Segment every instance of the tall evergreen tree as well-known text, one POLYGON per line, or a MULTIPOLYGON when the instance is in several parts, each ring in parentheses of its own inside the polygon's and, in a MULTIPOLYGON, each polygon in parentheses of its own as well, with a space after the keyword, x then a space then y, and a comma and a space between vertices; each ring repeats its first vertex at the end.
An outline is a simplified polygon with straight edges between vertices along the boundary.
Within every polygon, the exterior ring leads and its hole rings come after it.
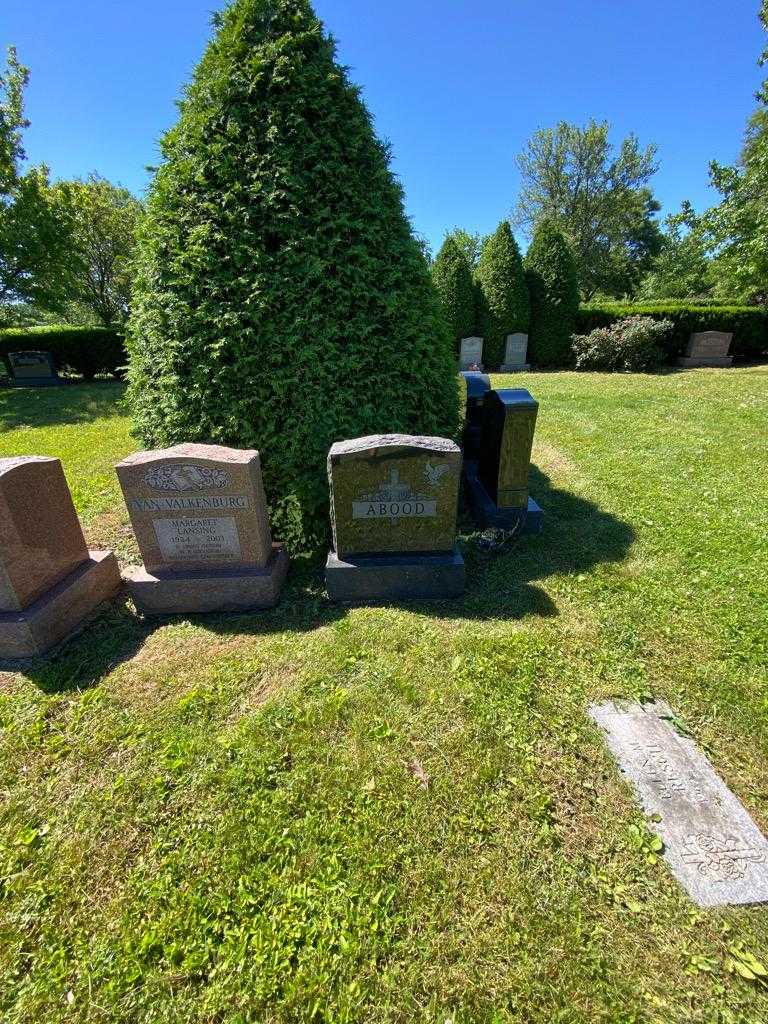
POLYGON ((475 314, 475 291, 470 264, 465 250, 459 246, 452 235, 448 234, 432 266, 432 277, 441 302, 444 315, 454 341, 454 348, 458 351, 458 340, 471 335, 476 331, 475 314))
POLYGON ((476 275, 481 294, 481 302, 478 327, 480 334, 485 338, 484 355, 486 362, 493 366, 503 363, 506 335, 517 332, 528 333, 530 320, 530 301, 520 251, 507 220, 500 223, 496 231, 486 239, 480 254, 476 275))
POLYGON ((525 259, 525 267, 530 297, 531 311, 529 359, 538 366, 564 366, 571 362, 571 337, 574 331, 579 302, 578 280, 573 254, 563 234, 548 220, 542 220, 537 227, 525 259))
POLYGON ((130 329, 130 396, 137 433, 144 443, 153 446, 196 440, 260 448, 274 528, 293 545, 319 541, 327 531, 326 453, 332 441, 386 430, 451 435, 457 428, 457 396, 453 352, 425 260, 404 213, 402 189, 389 168, 389 148, 375 137, 368 111, 335 56, 335 47, 307 0, 236 0, 213 20, 217 31, 183 96, 178 124, 162 139, 163 161, 151 186, 140 238, 130 329))

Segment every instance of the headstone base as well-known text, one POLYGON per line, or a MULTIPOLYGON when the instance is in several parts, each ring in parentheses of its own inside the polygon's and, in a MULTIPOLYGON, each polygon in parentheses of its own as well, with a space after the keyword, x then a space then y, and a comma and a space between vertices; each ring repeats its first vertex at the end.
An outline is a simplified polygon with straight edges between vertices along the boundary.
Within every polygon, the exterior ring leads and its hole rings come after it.
POLYGON ((530 364, 526 363, 524 364, 501 364, 499 371, 501 373, 528 372, 531 368, 530 364))
POLYGON ((515 508, 500 508, 494 503, 477 475, 477 465, 469 462, 465 467, 465 477, 466 491, 475 521, 482 528, 493 528, 509 530, 516 528, 523 518, 521 534, 539 534, 543 528, 543 510, 530 496, 526 510, 515 508))
POLYGON ((242 568, 180 571, 170 571, 159 576, 148 572, 144 566, 129 567, 124 574, 129 594, 139 612, 149 616, 160 615, 237 612, 272 608, 277 604, 288 567, 288 557, 282 545, 274 544, 270 559, 263 570, 242 568))
POLYGON ((53 387, 63 385, 68 382, 58 377, 54 378, 47 377, 45 378, 21 378, 15 379, 11 377, 9 380, 9 386, 16 388, 39 387, 53 387))
POLYGON ((0 612, 0 657, 11 659, 36 657, 48 651, 80 628, 97 607, 117 594, 121 587, 119 568, 113 551, 89 551, 90 558, 23 611, 0 612))
POLYGON ((450 553, 351 556, 341 560, 332 549, 326 562, 326 585, 330 600, 342 603, 377 603, 413 600, 440 600, 460 597, 465 591, 465 564, 457 547, 450 553))
POLYGON ((697 357, 679 357, 676 362, 678 366, 688 368, 725 367, 731 367, 733 363, 733 356, 701 356, 697 357))

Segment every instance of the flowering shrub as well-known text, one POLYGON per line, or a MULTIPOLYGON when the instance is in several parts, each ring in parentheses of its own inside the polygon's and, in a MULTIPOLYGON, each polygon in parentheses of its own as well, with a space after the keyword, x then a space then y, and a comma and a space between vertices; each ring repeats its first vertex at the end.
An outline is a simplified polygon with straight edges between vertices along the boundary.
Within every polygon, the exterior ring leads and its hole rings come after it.
POLYGON ((653 369, 661 364, 664 358, 663 343, 675 325, 669 320, 657 320, 651 317, 632 316, 617 321, 609 326, 597 328, 585 335, 572 335, 571 344, 576 368, 580 370, 615 370, 636 371, 653 369))

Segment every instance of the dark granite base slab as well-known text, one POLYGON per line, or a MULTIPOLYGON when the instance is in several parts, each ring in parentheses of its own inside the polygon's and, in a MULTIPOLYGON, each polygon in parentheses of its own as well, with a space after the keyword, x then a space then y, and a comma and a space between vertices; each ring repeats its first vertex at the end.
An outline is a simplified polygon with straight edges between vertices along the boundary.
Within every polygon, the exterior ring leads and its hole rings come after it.
POLYGON ((273 545, 273 552, 264 570, 231 569, 172 572, 159 576, 149 573, 144 566, 129 567, 124 573, 129 594, 139 611, 148 616, 161 615, 235 612, 268 609, 277 604, 288 567, 288 557, 282 545, 273 545))
POLYGON ((530 372, 531 364, 526 363, 524 364, 502 364, 499 369, 500 374, 501 373, 530 372))
POLYGON ((63 386, 69 382, 56 378, 23 378, 15 379, 11 378, 9 386, 16 388, 35 387, 48 387, 63 386))
POLYGON ((482 528, 492 528, 509 530, 516 528, 524 517, 521 534, 539 534, 543 528, 543 511, 533 499, 529 497, 527 510, 512 508, 499 509, 492 500, 476 474, 475 467, 470 463, 466 468, 465 479, 466 491, 475 521, 482 528))
POLYGON ((326 585, 330 600, 342 603, 375 603, 414 600, 439 600, 460 597, 465 591, 465 562, 456 547, 453 552, 442 554, 349 556, 341 560, 332 549, 326 562, 326 585))
POLYGON ((731 367, 733 363, 733 356, 725 356, 721 357, 709 356, 702 356, 700 357, 681 357, 676 360, 677 365, 684 368, 731 367))
POLYGON ((0 658, 17 659, 34 657, 45 653, 78 630, 98 607, 115 596, 122 586, 117 562, 112 551, 90 551, 88 560, 26 609, 19 611, 0 613, 0 658))

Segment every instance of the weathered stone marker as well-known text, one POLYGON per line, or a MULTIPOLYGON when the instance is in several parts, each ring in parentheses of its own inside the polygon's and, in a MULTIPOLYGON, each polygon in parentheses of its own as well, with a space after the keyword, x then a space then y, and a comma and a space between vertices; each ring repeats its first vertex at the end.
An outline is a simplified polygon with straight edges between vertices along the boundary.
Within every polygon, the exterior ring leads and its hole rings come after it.
POLYGON ((507 336, 506 343, 504 363, 500 368, 501 372, 509 372, 526 371, 530 369, 527 359, 528 335, 524 333, 515 333, 507 336))
POLYGON ((541 509, 529 496, 528 487, 531 453, 539 405, 526 389, 502 389, 488 392, 484 399, 479 465, 476 471, 467 472, 467 488, 474 515, 480 525, 506 529, 520 528, 528 532, 539 532, 542 525, 541 509))
POLYGON ((484 397, 491 389, 490 377, 484 373, 469 371, 462 371, 460 376, 464 379, 466 391, 466 407, 462 443, 465 470, 469 461, 475 461, 479 459, 484 397))
POLYGON ((88 550, 59 459, 34 456, 0 459, 0 657, 23 658, 42 654, 69 635, 103 602, 114 596, 122 585, 114 553, 88 550))
POLYGON ((333 444, 328 459, 334 549, 329 554, 325 575, 330 598, 344 602, 453 597, 463 593, 465 577, 464 562, 455 545, 457 510, 462 458, 457 444, 444 438, 401 435, 377 435, 333 444))
POLYGON ((482 370, 483 344, 483 338, 479 337, 468 337, 461 340, 460 348, 459 367, 460 371, 476 369, 482 370))
POLYGON ((144 563, 126 572, 129 591, 138 608, 148 614, 245 610, 273 606, 277 601, 287 568, 287 557, 281 545, 272 545, 258 452, 211 445, 183 444, 167 449, 134 453, 115 467, 144 563))
POLYGON ((21 386, 42 387, 60 385, 62 381, 57 372, 52 354, 48 352, 36 351, 24 351, 8 353, 8 360, 14 384, 21 386))
POLYGON ((729 353, 733 334, 715 331, 707 331, 692 334, 688 344, 685 357, 677 359, 678 365, 691 368, 700 367, 728 367, 732 365, 733 358, 729 353))
POLYGON ((741 803, 717 776, 709 763, 691 740, 678 734, 671 724, 672 712, 665 703, 642 705, 610 701, 590 709, 591 718, 606 732, 608 745, 623 772, 627 775, 644 810, 649 815, 658 815, 661 821, 653 826, 665 844, 664 854, 673 873, 695 903, 704 906, 768 902, 768 843, 741 803))

